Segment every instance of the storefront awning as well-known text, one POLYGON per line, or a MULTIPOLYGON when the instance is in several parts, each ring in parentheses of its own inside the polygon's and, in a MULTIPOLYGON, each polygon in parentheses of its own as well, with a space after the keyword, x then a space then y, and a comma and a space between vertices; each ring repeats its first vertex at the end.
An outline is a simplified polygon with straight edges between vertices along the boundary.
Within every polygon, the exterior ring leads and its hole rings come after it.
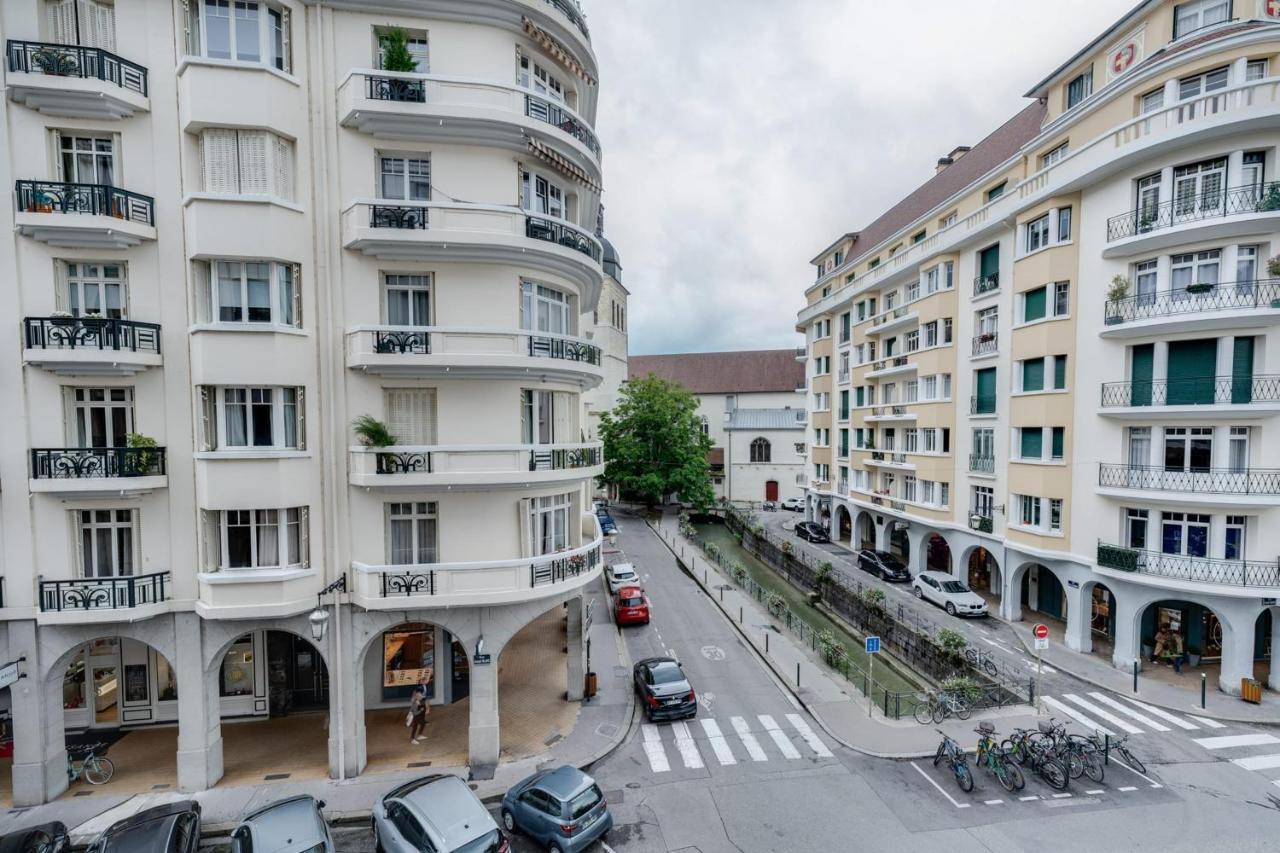
POLYGON ((594 87, 598 83, 566 49, 555 39, 528 19, 524 17, 523 24, 526 34, 558 61, 573 73, 594 87))

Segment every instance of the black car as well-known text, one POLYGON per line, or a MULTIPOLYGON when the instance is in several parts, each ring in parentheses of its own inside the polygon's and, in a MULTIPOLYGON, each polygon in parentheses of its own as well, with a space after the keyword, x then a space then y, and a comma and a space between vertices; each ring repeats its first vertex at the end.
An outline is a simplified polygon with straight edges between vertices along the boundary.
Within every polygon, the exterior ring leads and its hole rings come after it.
POLYGON ((635 692, 643 703, 648 721, 671 720, 696 717, 697 703, 695 691, 687 679, 678 661, 668 657, 655 657, 638 661, 633 668, 635 692))
POLYGON ((829 536, 823 526, 815 522, 803 522, 796 525, 795 532, 798 537, 817 544, 822 544, 831 542, 829 536))
POLYGON ((910 580, 910 574, 907 566, 895 555, 889 552, 869 549, 863 549, 858 556, 858 565, 860 569, 886 580, 906 582, 910 580))
POLYGON ((183 800, 146 809, 111 825, 88 846, 86 853, 137 853, 142 850, 148 853, 196 853, 200 839, 200 805, 192 800, 183 800))
POLYGON ((69 849, 69 840, 66 827, 62 822, 50 822, 10 833, 0 838, 0 853, 57 853, 69 849))

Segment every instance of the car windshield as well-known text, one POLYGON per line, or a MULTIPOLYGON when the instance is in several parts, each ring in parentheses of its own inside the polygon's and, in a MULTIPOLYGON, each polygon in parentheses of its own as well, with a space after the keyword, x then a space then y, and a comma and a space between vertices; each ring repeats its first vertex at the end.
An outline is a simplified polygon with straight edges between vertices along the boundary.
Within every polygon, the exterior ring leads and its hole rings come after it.
POLYGON ((614 574, 615 578, 624 579, 635 578, 636 576, 635 572, 630 570, 622 570, 620 571, 615 571, 614 574))
POLYGON ((968 586, 959 581, 951 580, 949 581, 943 581, 940 586, 944 592, 953 593, 965 593, 969 592, 968 586))
POLYGON ((653 684, 666 684, 679 682, 685 680, 683 673, 679 666, 674 663, 662 663, 651 668, 651 673, 653 684))
POLYGON ((497 853, 501 846, 502 838, 499 830, 495 829, 490 832, 471 841, 455 849, 453 853, 497 853))
POLYGON ((570 802, 570 814, 572 820, 577 820, 592 810, 600 801, 603 797, 599 787, 593 784, 590 788, 581 793, 570 802))
POLYGON ((640 606, 643 602, 643 597, 632 597, 630 598, 622 598, 620 601, 621 606, 626 607, 635 607, 640 606))
POLYGON ((892 568, 904 568, 904 563, 894 555, 890 554, 880 554, 880 560, 885 567, 892 568))

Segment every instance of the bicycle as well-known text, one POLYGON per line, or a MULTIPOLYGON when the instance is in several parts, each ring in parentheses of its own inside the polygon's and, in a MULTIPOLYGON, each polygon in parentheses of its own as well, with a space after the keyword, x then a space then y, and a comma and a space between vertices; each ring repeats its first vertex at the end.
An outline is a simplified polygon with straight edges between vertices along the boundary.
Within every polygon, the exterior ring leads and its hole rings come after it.
MULTIPOLYGON (((1051 717, 1048 723, 1040 722, 1038 736, 1047 743, 1067 769, 1071 777, 1077 779, 1086 774, 1095 782, 1102 782, 1105 774, 1102 750, 1093 739, 1087 736, 1066 733, 1066 723, 1059 723, 1051 717)), ((1032 738, 1037 740, 1037 734, 1033 733, 1032 738)))
POLYGON ((990 654, 985 654, 980 650, 973 648, 967 648, 964 653, 965 660, 976 670, 980 670, 984 672, 989 676, 993 678, 998 677, 999 671, 990 654))
POLYGON ((976 766, 986 766, 1009 793, 1022 789, 1025 785, 1025 778, 1017 764, 1010 760, 1008 755, 994 739, 995 731, 993 724, 983 721, 974 731, 980 735, 976 753, 976 766))
POLYGON ((1001 748, 1020 765, 1028 765, 1054 789, 1061 791, 1067 788, 1070 777, 1067 769, 1058 758, 1047 742, 1040 740, 1033 740, 1029 729, 1015 728, 1012 734, 1001 743, 1001 748))
POLYGON ((936 730, 942 735, 943 739, 939 745, 934 758, 934 766, 936 767, 945 759, 954 775, 957 783, 961 790, 967 792, 972 791, 974 784, 973 777, 967 763, 967 755, 956 742, 940 730, 936 730))
POLYGON ((1116 752, 1130 768, 1142 774, 1146 773, 1145 764, 1130 751, 1127 745, 1130 735, 1126 735, 1105 739, 1097 732, 1087 737, 1092 745, 1105 756, 1109 757, 1109 752, 1116 752))
POLYGON ((96 785, 104 784, 110 780, 114 773, 114 765, 110 759, 96 754, 96 750, 104 745, 99 743, 85 748, 87 752, 78 767, 68 752, 67 769, 69 784, 73 783, 82 776, 89 784, 96 785))
POLYGON ((939 724, 948 717, 953 715, 962 720, 967 720, 972 712, 972 708, 966 699, 958 693, 950 693, 946 691, 925 694, 925 698, 917 703, 914 713, 915 719, 922 725, 930 723, 939 724))

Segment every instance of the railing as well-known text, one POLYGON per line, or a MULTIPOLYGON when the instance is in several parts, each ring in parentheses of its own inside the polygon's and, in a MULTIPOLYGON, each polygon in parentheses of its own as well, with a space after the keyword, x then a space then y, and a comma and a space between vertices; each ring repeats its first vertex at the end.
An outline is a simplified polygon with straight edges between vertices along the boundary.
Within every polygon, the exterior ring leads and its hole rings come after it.
POLYGON ((154 226, 154 198, 107 185, 27 180, 17 180, 16 185, 17 212, 103 215, 154 226))
POLYGON ((160 325, 112 318, 83 317, 29 317, 24 319, 25 345, 27 349, 44 349, 48 348, 144 351, 160 354, 160 325))
POLYGON ((526 215, 526 237, 559 244, 580 252, 599 262, 601 258, 601 245, 590 238, 583 232, 557 219, 526 215))
POLYGON ((1147 380, 1104 383, 1101 389, 1101 406, 1106 407, 1136 407, 1186 405, 1243 404, 1280 401, 1280 375, 1255 375, 1251 376, 1214 376, 1159 380, 1147 380))
POLYGON ((998 350, 998 333, 985 333, 974 337, 972 340, 972 356, 977 357, 996 353, 998 350))
POLYGON ((401 573, 382 573, 380 577, 381 597, 424 595, 434 595, 436 591, 435 570, 409 571, 401 573))
POLYGON ((806 359, 808 354, 807 346, 798 346, 795 350, 795 355, 797 359, 806 359))
POLYGON ((572 577, 577 577, 592 570, 599 564, 601 555, 599 546, 580 553, 536 561, 530 567, 531 586, 535 588, 540 586, 561 582, 572 577))
POLYGON ((370 228, 386 228, 408 230, 426 230, 429 225, 429 211, 427 207, 422 206, 375 204, 368 205, 370 216, 370 228))
POLYGON ((850 369, 845 368, 838 371, 837 378, 838 383, 842 384, 850 381, 850 369))
POLYGON ((580 31, 585 37, 589 38, 590 34, 583 13, 574 0, 544 0, 542 1, 554 7, 567 17, 580 31))
POLYGON ((1152 318, 1241 309, 1272 308, 1280 309, 1280 279, 1260 279, 1210 285, 1198 285, 1106 301, 1104 312, 1105 324, 1112 325, 1152 318))
POLYGON ((556 470, 572 470, 599 466, 603 460, 602 446, 596 445, 587 447, 559 448, 530 451, 529 471, 556 470))
POLYGON ((984 415, 996 413, 996 401, 994 397, 986 399, 973 395, 970 401, 970 415, 984 415))
POLYGON ((379 475, 387 475, 417 473, 432 474, 432 455, 429 451, 399 450, 380 450, 375 455, 375 473, 379 475))
POLYGON ((168 571, 151 574, 49 581, 39 580, 39 604, 41 611, 48 612, 133 608, 139 606, 162 603, 166 598, 166 586, 171 578, 168 571))
POLYGON ((526 116, 552 125, 583 143, 599 159, 602 155, 600 143, 589 126, 560 105, 532 94, 525 94, 525 112, 526 116))
POLYGON ((405 103, 425 103, 426 99, 425 79, 395 76, 379 76, 370 74, 365 76, 366 82, 366 95, 369 99, 405 103))
POLYGON ((1107 241, 1113 241, 1171 227, 1182 223, 1240 214, 1267 212, 1280 212, 1280 182, 1270 182, 1188 195, 1158 204, 1145 206, 1109 219, 1107 223, 1107 241))
POLYGON ((587 363, 598 366, 601 364, 602 354, 600 347, 575 339, 556 336, 532 334, 528 336, 529 355, 533 357, 549 358, 587 363))
POLYGON ((991 474, 994 473, 994 465, 995 461, 994 456, 975 454, 969 454, 969 471, 974 472, 991 474))
POLYGON ((1163 467, 1104 463, 1100 463, 1098 486, 1107 487, 1207 494, 1280 496, 1280 469, 1251 469, 1205 468, 1189 470, 1167 470, 1163 467))
POLYGON ((838 493, 843 494, 849 494, 849 481, 846 479, 839 480, 837 485, 838 493))
POLYGON ((122 88, 147 96, 148 92, 147 69, 100 48, 17 40, 8 40, 7 46, 9 72, 35 72, 54 76, 101 80, 113 83, 122 88))
POLYGON ((382 448, 353 447, 353 473, 383 475, 428 474, 465 474, 488 475, 504 473, 574 470, 599 466, 603 462, 602 447, 599 443, 583 444, 564 443, 555 445, 524 445, 390 446, 382 448), (370 472, 368 461, 371 456, 373 465, 370 472))
POLYGON ((989 534, 993 532, 994 526, 993 516, 982 514, 976 510, 970 509, 971 529, 983 533, 989 534))
POLYGON ((1280 563, 1242 560, 1231 560, 1163 553, 1109 544, 1099 541, 1097 545, 1097 562, 1099 566, 1130 572, 1185 581, 1238 586, 1280 587, 1280 563))
POLYGON ((999 289, 999 274, 998 272, 984 276, 980 275, 975 278, 973 284, 973 295, 976 297, 999 289))
POLYGON ((30 450, 32 479, 85 479, 160 476, 165 474, 166 456, 165 447, 122 447, 118 448, 57 448, 35 449, 30 450))

